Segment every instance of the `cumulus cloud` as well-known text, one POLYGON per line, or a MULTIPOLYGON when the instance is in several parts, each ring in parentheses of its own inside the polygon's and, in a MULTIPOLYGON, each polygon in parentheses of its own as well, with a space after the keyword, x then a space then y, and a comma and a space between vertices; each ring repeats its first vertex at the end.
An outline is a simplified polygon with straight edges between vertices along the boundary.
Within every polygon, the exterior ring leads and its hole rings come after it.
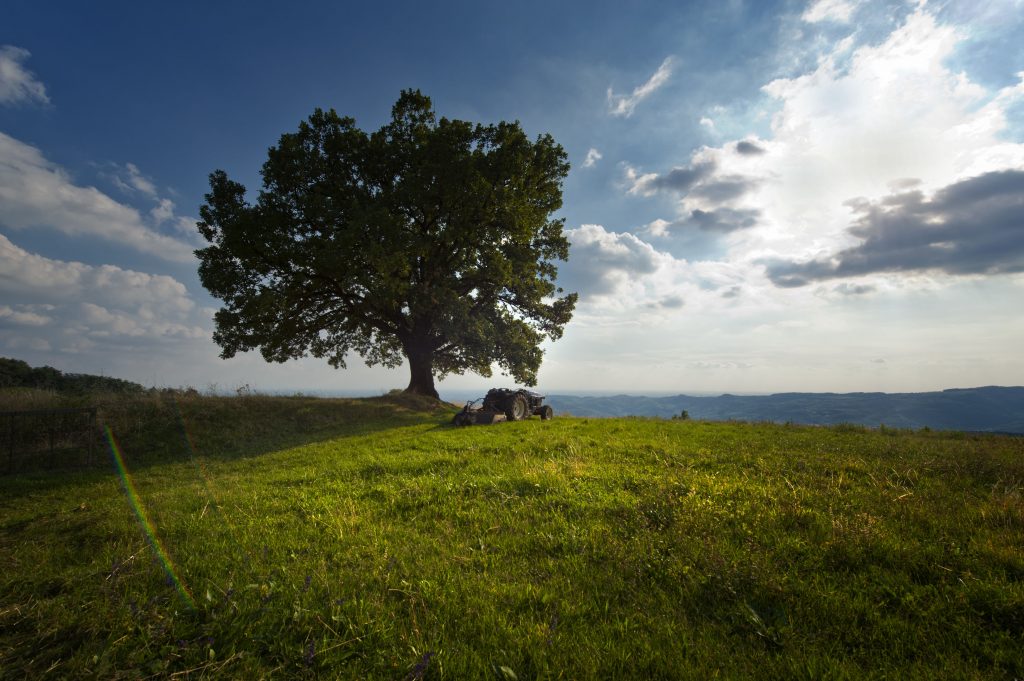
POLYGON ((862 242, 832 256, 803 262, 778 261, 768 265, 768 276, 779 287, 798 287, 819 280, 859 276, 882 272, 936 271, 951 275, 1012 273, 1024 271, 1024 169, 992 172, 957 182, 938 191, 928 200, 920 190, 891 195, 877 202, 859 201, 850 204, 860 216, 848 232, 862 242))
POLYGON ((688 165, 675 168, 665 174, 641 173, 631 166, 626 167, 627 192, 634 195, 649 196, 662 192, 678 194, 681 198, 677 218, 670 220, 658 219, 647 225, 646 232, 652 236, 663 237, 686 230, 698 230, 705 233, 724 234, 751 227, 757 224, 761 209, 738 206, 737 201, 758 187, 761 180, 737 173, 721 172, 717 158, 721 155, 720 150, 704 149, 697 153, 688 165))
POLYGON ((691 211, 689 218, 683 221, 683 226, 693 226, 702 231, 707 232, 726 233, 755 226, 761 211, 750 209, 735 209, 724 207, 714 210, 705 211, 697 209, 691 211))
POLYGON ((717 209, 709 210, 693 209, 689 214, 672 221, 656 220, 646 226, 645 232, 654 237, 668 237, 682 230, 696 230, 707 233, 716 234, 724 234, 756 226, 761 211, 754 209, 737 209, 722 207, 717 209))
POLYGON ((805 22, 812 23, 825 22, 848 23, 859 2, 848 0, 816 0, 808 6, 801 18, 805 22))
MULTIPOLYGON (((1012 265, 987 261, 984 254, 961 241, 931 248, 934 266, 923 268, 921 260, 894 253, 893 264, 882 267, 881 248, 898 248, 896 241, 873 228, 897 208, 884 202, 912 191, 934 196, 927 210, 949 210, 944 189, 986 174, 1024 168, 1024 145, 1007 139, 1008 115, 1024 101, 1024 80, 992 92, 946 65, 966 31, 939 23, 924 5, 916 8, 882 41, 856 46, 851 35, 822 53, 816 65, 802 75, 770 81, 762 91, 777 102, 769 135, 751 136, 695 150, 687 161, 665 174, 648 173, 626 166, 627 192, 642 197, 670 191, 680 196, 676 214, 649 223, 646 234, 666 238, 681 237, 687 229, 721 236, 730 263, 745 264, 749 283, 760 287, 842 276, 855 271, 888 272, 890 276, 908 276, 923 269, 951 272, 965 267, 983 275, 1012 265), (755 263, 772 262, 767 281, 755 263), (874 206, 868 213, 857 213, 859 205, 874 206), (868 203, 849 203, 858 195, 868 203), (851 210, 859 223, 851 229, 851 210)), ((915 207, 904 205, 898 217, 913 219, 915 207)))
POLYGON ((674 62, 673 57, 667 57, 652 76, 643 84, 634 89, 630 95, 620 95, 614 94, 612 88, 607 89, 607 100, 610 114, 614 116, 628 117, 632 115, 637 105, 667 83, 672 73, 674 62))
POLYGON ((669 191, 684 194, 690 191, 699 183, 710 176, 715 171, 715 163, 711 160, 700 160, 683 167, 677 167, 666 173, 661 175, 654 173, 639 174, 637 170, 627 165, 626 177, 629 184, 628 193, 649 196, 661 191, 669 191))
MULTIPOLYGON (((721 376, 704 382, 680 360, 754 364, 747 370, 728 373, 731 389, 873 389, 924 390, 977 381, 999 382, 1024 370, 1019 350, 1023 322, 1015 311, 1024 275, 997 274, 1024 268, 1021 197, 1014 198, 1024 158, 1018 118, 1024 101, 1024 78, 999 89, 983 87, 967 69, 978 62, 955 60, 975 26, 954 25, 955 15, 920 3, 897 9, 862 3, 850 17, 859 26, 846 28, 822 5, 808 17, 832 22, 821 30, 804 27, 801 57, 816 49, 818 59, 788 62, 810 65, 766 84, 746 115, 728 118, 731 137, 653 166, 626 165, 623 191, 636 198, 674 199, 673 207, 635 235, 657 245, 641 269, 620 268, 602 280, 600 269, 588 273, 606 293, 582 297, 574 325, 587 324, 587 342, 636 354, 617 363, 624 383, 641 371, 664 378, 665 389, 702 385, 721 391, 721 376), (666 313, 657 304, 671 295, 685 301, 683 309, 666 313), (887 384, 863 368, 883 356, 887 384), (877 302, 898 314, 879 327, 877 302), (860 28, 865 27, 892 23, 888 36, 860 28)), ((583 232, 574 239, 570 268, 615 246, 651 253, 625 235, 602 230, 582 249, 583 232)), ((563 361, 566 367, 588 366, 570 355, 583 346, 568 346, 563 361)))
POLYGON ((50 318, 60 318, 58 307, 83 301, 101 301, 118 309, 131 309, 146 317, 167 317, 182 318, 195 311, 195 305, 183 284, 170 276, 144 273, 111 265, 92 266, 80 262, 56 260, 28 252, 11 242, 7 237, 0 235, 0 293, 6 300, 18 300, 27 305, 35 305, 50 318))
POLYGON ((738 154, 749 156, 755 156, 764 154, 765 150, 753 142, 747 140, 743 140, 736 143, 735 148, 738 154))
POLYGON ((567 230, 572 256, 569 262, 561 266, 559 279, 562 286, 570 290, 579 291, 582 297, 613 293, 632 280, 656 271, 662 255, 649 244, 630 233, 607 232, 601 225, 585 224, 578 228, 567 230))
POLYGON ((595 148, 590 148, 587 154, 583 163, 583 167, 592 167, 603 157, 601 153, 595 148))
POLYGON ((0 234, 0 298, 20 302, 0 307, 0 329, 7 327, 7 349, 39 349, 45 347, 64 352, 79 352, 95 349, 100 343, 109 349, 115 346, 122 351, 147 352, 157 346, 209 338, 209 318, 195 304, 182 283, 169 276, 144 273, 109 265, 93 266, 78 262, 50 259, 25 251, 0 234))
POLYGON ((559 266, 559 286, 580 293, 580 303, 574 323, 586 326, 622 325, 654 323, 654 317, 663 321, 722 307, 718 289, 736 286, 740 277, 733 265, 716 262, 691 262, 660 249, 633 233, 609 231, 600 225, 588 224, 565 231, 571 245, 571 258, 559 266))
MULTIPOLYGON (((190 262, 194 260, 193 247, 179 240, 155 231, 136 209, 118 202, 94 187, 85 187, 75 184, 65 171, 45 158, 39 150, 0 132, 0 225, 15 230, 44 228, 52 229, 67 235, 99 237, 169 261, 190 262)), ((139 174, 137 180, 141 192, 152 185, 139 174)))
POLYGON ((50 101, 46 93, 45 86, 36 79, 35 75, 24 67, 24 62, 29 58, 30 54, 27 50, 14 46, 6 45, 0 47, 0 104, 12 105, 22 103, 29 103, 46 104, 50 101))
POLYGON ((53 321, 52 318, 44 314, 40 314, 37 310, 37 306, 17 305, 13 307, 6 305, 0 305, 0 324, 6 322, 18 326, 43 326, 53 321))

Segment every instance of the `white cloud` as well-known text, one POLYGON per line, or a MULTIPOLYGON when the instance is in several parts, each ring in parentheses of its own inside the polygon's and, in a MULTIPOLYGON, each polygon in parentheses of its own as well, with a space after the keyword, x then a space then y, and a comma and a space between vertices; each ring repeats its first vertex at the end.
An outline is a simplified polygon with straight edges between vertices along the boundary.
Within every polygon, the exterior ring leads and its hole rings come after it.
POLYGON ((827 55, 814 71, 797 78, 775 80, 764 89, 782 104, 772 123, 773 136, 764 155, 746 160, 749 171, 766 178, 762 193, 753 199, 764 209, 771 227, 758 234, 761 243, 749 243, 748 247, 792 256, 796 251, 809 258, 821 251, 851 245, 849 200, 858 196, 876 199, 890 193, 892 181, 914 178, 925 193, 989 171, 1024 167, 1024 145, 1003 141, 1007 106, 1021 94, 1013 87, 992 95, 961 73, 955 73, 945 65, 962 36, 953 28, 938 24, 932 15, 920 8, 881 44, 855 49, 846 69, 837 68, 835 55, 827 55))
MULTIPOLYGON (((824 54, 814 69, 800 76, 772 81, 763 90, 780 104, 772 122, 772 134, 764 139, 750 137, 696 150, 686 164, 664 174, 644 173, 627 166, 626 177, 630 193, 644 195, 671 190, 680 194, 677 215, 649 223, 647 233, 664 237, 681 228, 723 232, 730 262, 746 264, 749 281, 761 287, 769 286, 757 261, 776 258, 792 261, 813 260, 859 243, 849 230, 856 217, 851 198, 882 201, 898 186, 911 186, 927 195, 965 179, 1000 170, 1024 168, 1024 145, 1003 139, 1009 108, 1024 99, 1024 82, 991 93, 946 65, 962 36, 956 29, 939 24, 925 8, 919 8, 883 42, 853 49, 846 39, 824 54)), ((931 280, 900 275, 905 280, 932 286, 931 280)))
POLYGON ((35 366, 46 364, 65 371, 110 375, 148 385, 193 386, 203 389, 228 389, 250 383, 258 389, 327 390, 363 390, 375 395, 405 385, 408 373, 367 368, 358 358, 353 358, 347 371, 327 372, 324 360, 306 359, 280 364, 267 364, 258 353, 242 353, 228 362, 217 357, 220 350, 211 340, 214 308, 197 304, 183 284, 172 277, 135 271, 111 265, 96 266, 47 258, 23 250, 0 233, 0 301, 7 303, 0 306, 0 349, 35 366))
POLYGON ((198 339, 208 337, 208 332, 198 326, 157 318, 147 309, 128 312, 113 310, 93 303, 85 302, 80 305, 80 320, 87 325, 86 335, 93 339, 108 339, 120 337, 135 338, 156 338, 165 340, 188 339, 198 339))
POLYGON ((157 206, 150 210, 150 215, 156 224, 161 224, 172 218, 174 215, 175 203, 169 199, 163 198, 158 200, 157 206))
POLYGON ((634 89, 630 95, 616 95, 610 86, 607 91, 607 98, 610 114, 616 116, 628 117, 632 115, 637 105, 665 84, 671 76, 674 62, 673 57, 667 57, 652 76, 643 84, 634 89))
POLYGON ((131 163, 127 163, 125 168, 126 174, 127 185, 123 185, 131 188, 143 194, 152 198, 157 198, 157 190, 155 184, 148 178, 143 175, 135 164, 131 163))
POLYGON ((624 293, 632 283, 656 271, 663 256, 650 245, 632 234, 609 232, 602 225, 586 224, 566 232, 570 241, 572 258, 560 268, 560 283, 569 289, 579 291, 583 297, 624 293))
POLYGON ((13 308, 6 305, 0 305, 0 323, 7 322, 20 326, 45 326, 53 321, 51 317, 40 314, 32 309, 34 306, 17 305, 13 308))
POLYGON ((12 46, 0 46, 0 104, 6 104, 33 103, 46 104, 50 101, 46 93, 45 86, 37 80, 32 72, 25 69, 23 64, 31 54, 27 50, 12 46))
POLYGON ((24 250, 0 234, 0 299, 20 301, 7 315, 0 308, 0 316, 24 323, 35 315, 42 326, 43 317, 55 322, 47 326, 78 329, 83 323, 85 336, 97 330, 91 325, 97 321, 82 305, 97 305, 140 320, 145 335, 156 338, 165 334, 165 330, 185 326, 192 329, 187 333, 194 337, 204 333, 199 325, 202 316, 182 283, 169 276, 144 273, 110 265, 92 266, 79 262, 50 259, 24 250), (21 317, 15 320, 14 313, 20 313, 21 317))
POLYGON ((149 211, 150 217, 155 225, 167 225, 183 238, 191 243, 202 243, 196 227, 197 219, 176 215, 176 205, 172 200, 165 198, 157 198, 157 205, 149 211))
POLYGON ((624 189, 635 197, 676 197, 675 209, 632 234, 619 234, 591 226, 573 230, 568 273, 595 284, 590 297, 584 297, 564 342, 551 347, 545 377, 572 386, 594 374, 591 389, 637 385, 668 390, 929 390, 973 384, 1019 382, 1024 373, 1019 347, 1024 321, 1017 313, 1024 274, 939 270, 863 271, 800 288, 778 288, 766 276, 764 260, 824 261, 861 244, 875 232, 851 232, 870 205, 895 211, 896 192, 920 192, 926 203, 973 187, 989 174, 1024 169, 1024 149, 1007 123, 1024 101, 1024 80, 993 92, 949 65, 969 30, 941 24, 926 7, 918 7, 887 36, 861 45, 849 36, 826 48, 815 65, 799 75, 767 83, 763 92, 775 101, 770 131, 737 130, 718 147, 703 147, 659 170, 626 165, 624 189), (878 357, 886 357, 884 376, 863 369, 878 357), (653 313, 659 301, 679 302, 685 306, 653 313), (690 252, 709 239, 714 239, 716 248, 690 252), (696 253, 713 253, 716 261, 699 261, 696 253))
POLYGON ((848 0, 817 0, 808 6, 801 18, 804 22, 813 23, 828 21, 839 23, 848 23, 859 2, 848 0))
POLYGON ((602 154, 595 148, 590 148, 588 151, 582 166, 586 168, 587 167, 592 167, 602 158, 602 154))
POLYGON ((184 379, 201 383, 218 372, 217 351, 211 340, 212 321, 208 309, 197 306, 182 283, 171 277, 130 270, 111 265, 93 266, 78 262, 56 260, 29 253, 0 234, 0 300, 20 302, 0 306, 0 348, 35 364, 45 363, 64 370, 97 373, 114 368, 114 375, 151 384, 164 382, 179 386, 184 379))
MULTIPOLYGON (((67 235, 99 237, 170 261, 189 262, 194 261, 193 246, 155 231, 135 208, 119 203, 95 188, 76 185, 63 169, 44 158, 40 150, 0 132, 0 225, 15 230, 52 229, 67 235)), ((145 188, 147 181, 139 173, 139 186, 145 188)))
MULTIPOLYGON (((698 299, 711 300, 708 291, 736 283, 729 265, 717 263, 692 263, 656 248, 650 243, 631 233, 610 231, 597 224, 587 224, 565 231, 571 244, 570 259, 559 267, 559 286, 580 293, 580 302, 574 324, 603 326, 635 323, 638 318, 650 323, 652 314, 671 317, 689 313, 693 301, 698 299)), ((700 309, 704 303, 698 303, 696 309, 700 309)))

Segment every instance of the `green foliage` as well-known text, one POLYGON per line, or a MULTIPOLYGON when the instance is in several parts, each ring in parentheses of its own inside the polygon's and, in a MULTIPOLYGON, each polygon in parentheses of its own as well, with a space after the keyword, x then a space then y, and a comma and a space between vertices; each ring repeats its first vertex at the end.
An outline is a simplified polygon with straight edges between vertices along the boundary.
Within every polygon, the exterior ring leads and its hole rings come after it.
POLYGON ((1019 544, 1024 528, 1024 440, 1004 437, 647 419, 556 419, 467 428, 449 427, 451 411, 401 395, 367 400, 176 395, 174 400, 146 397, 111 424, 156 535, 196 604, 191 609, 168 582, 116 478, 110 474, 0 478, 0 669, 13 678, 44 676, 120 678, 157 677, 492 678, 803 678, 998 679, 1024 676, 1024 559, 1019 544))
POLYGON ((79 394, 85 394, 97 392, 134 394, 145 392, 146 388, 141 385, 121 379, 85 374, 64 373, 54 368, 48 366, 32 368, 22 360, 0 357, 0 388, 29 388, 79 394))
POLYGON ((355 351, 370 365, 398 366, 407 357, 412 374, 409 391, 436 396, 432 377, 471 371, 488 377, 495 363, 522 383, 534 385, 542 357, 541 340, 559 338, 574 309, 577 294, 556 295, 556 261, 568 259, 568 242, 562 233, 563 221, 549 218, 561 205, 561 184, 569 169, 564 150, 547 134, 531 142, 516 122, 484 126, 435 116, 429 99, 416 91, 404 91, 393 109, 391 122, 370 135, 359 129, 353 119, 319 109, 293 133, 283 135, 262 168, 263 187, 255 204, 245 202, 245 188, 220 171, 213 172, 198 228, 211 245, 198 251, 202 283, 225 304, 216 316, 215 338, 224 357, 259 348, 266 360, 280 362, 310 354, 343 368, 347 352, 355 351))

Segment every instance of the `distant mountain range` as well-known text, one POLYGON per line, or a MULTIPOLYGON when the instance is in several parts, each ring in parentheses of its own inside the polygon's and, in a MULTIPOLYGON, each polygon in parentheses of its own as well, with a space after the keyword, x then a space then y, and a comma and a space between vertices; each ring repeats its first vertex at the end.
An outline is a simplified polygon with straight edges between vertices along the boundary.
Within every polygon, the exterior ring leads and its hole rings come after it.
POLYGON ((1024 434, 1024 387, 990 387, 952 389, 939 392, 909 393, 788 393, 752 396, 723 395, 717 396, 693 396, 683 395, 652 397, 630 395, 596 396, 548 395, 547 402, 558 413, 589 417, 645 416, 668 418, 687 412, 691 419, 787 422, 822 425, 843 423, 916 429, 927 427, 934 429, 1015 433, 1024 434))

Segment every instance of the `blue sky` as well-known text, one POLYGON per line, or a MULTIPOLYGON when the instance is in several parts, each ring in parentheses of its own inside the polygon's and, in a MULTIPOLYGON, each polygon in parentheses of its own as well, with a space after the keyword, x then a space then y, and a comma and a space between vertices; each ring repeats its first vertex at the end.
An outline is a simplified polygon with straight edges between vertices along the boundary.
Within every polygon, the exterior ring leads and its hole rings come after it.
MULTIPOLYGON (((377 392, 406 385, 406 372, 364 368, 357 359, 341 372, 312 359, 269 366, 256 354, 221 361, 210 338, 215 301, 199 285, 191 250, 200 245, 193 227, 209 172, 220 167, 253 190, 267 149, 317 107, 333 107, 371 131, 383 124, 401 88, 421 88, 441 115, 483 122, 518 119, 530 135, 551 133, 572 159, 562 212, 573 248, 561 281, 582 295, 576 316, 561 341, 548 345, 541 390, 765 392, 793 390, 906 391, 1024 382, 1024 85, 1024 2, 766 1, 675 2, 389 4, 386 9, 337 3, 176 3, 161 5, 8 2, 0 26, 0 353, 67 370, 115 375, 149 384, 377 392)), ((468 375, 443 381, 440 389, 474 389, 510 381, 468 375)))

